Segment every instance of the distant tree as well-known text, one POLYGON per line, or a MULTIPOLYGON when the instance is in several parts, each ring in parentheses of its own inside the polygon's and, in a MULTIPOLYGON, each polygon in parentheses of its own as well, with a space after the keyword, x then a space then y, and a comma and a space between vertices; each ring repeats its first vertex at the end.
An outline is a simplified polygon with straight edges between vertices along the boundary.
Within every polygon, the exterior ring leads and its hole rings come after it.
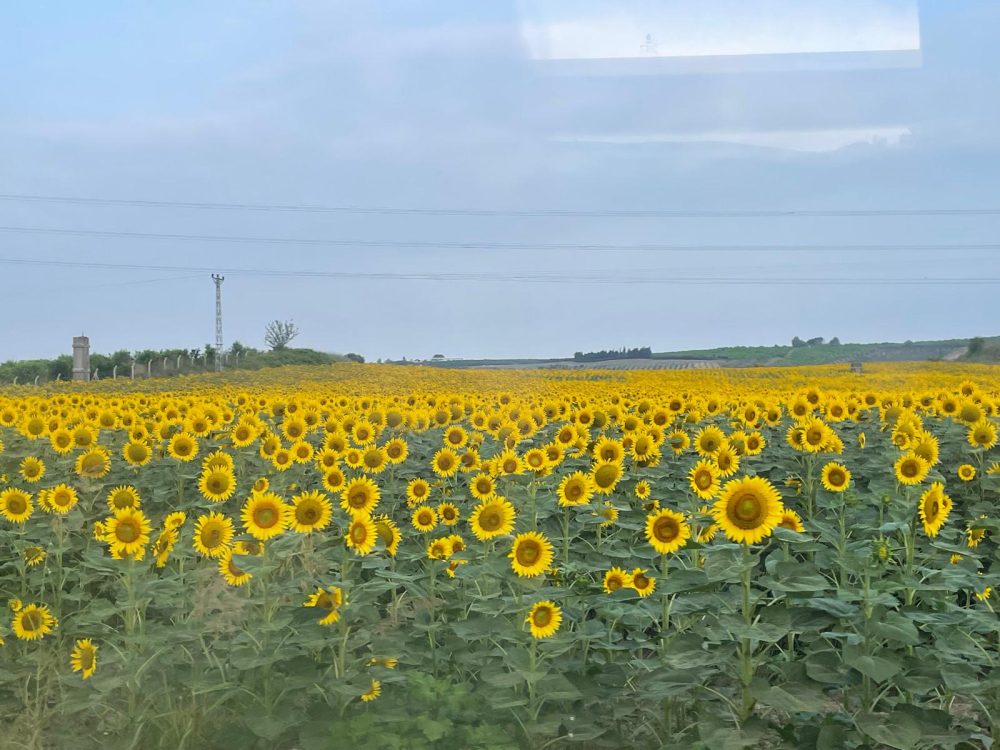
POLYGON ((834 336, 828 343, 831 345, 837 346, 841 345, 841 342, 838 337, 834 336))
POLYGON ((974 337, 969 341, 968 350, 968 355, 977 355, 983 350, 985 343, 984 337, 974 337))
POLYGON ((237 340, 233 342, 230 346, 230 353, 234 355, 241 355, 247 353, 247 347, 237 340))
POLYGON ((72 376, 73 359, 71 355, 65 354, 58 357, 48 363, 48 376, 51 380, 55 380, 61 375, 61 380, 70 380, 72 376))
POLYGON ((821 345, 825 342, 823 337, 815 337, 810 339, 806 343, 807 346, 812 346, 821 345))
POLYGON ((911 346, 915 343, 913 341, 908 339, 904 343, 905 346, 911 346))
POLYGON ((437 360, 445 359, 443 354, 434 354, 432 358, 432 359, 437 360))
POLYGON ((216 356, 216 352, 215 347, 207 343, 204 347, 204 352, 205 360, 214 362, 216 356))
POLYGON ((275 351, 285 349, 290 342, 299 334, 299 331, 292 321, 284 321, 274 320, 266 326, 264 338, 265 344, 275 351))
POLYGON ((791 346, 797 348, 807 346, 806 342, 797 336, 792 339, 791 346))
POLYGON ((361 355, 352 352, 348 352, 345 356, 350 360, 357 363, 361 363, 361 364, 365 363, 365 358, 361 355))

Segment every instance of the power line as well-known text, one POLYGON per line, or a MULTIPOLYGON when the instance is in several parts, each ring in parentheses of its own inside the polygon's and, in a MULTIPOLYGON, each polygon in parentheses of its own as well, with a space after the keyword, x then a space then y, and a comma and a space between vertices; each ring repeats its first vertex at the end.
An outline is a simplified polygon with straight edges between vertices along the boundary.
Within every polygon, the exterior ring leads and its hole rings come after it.
POLYGON ((1000 208, 959 208, 800 210, 650 210, 518 209, 454 208, 428 208, 410 207, 301 205, 148 200, 17 194, 0 194, 1 201, 151 208, 312 213, 443 216, 518 217, 631 218, 784 218, 807 217, 827 218, 862 217, 972 216, 987 216, 1000 215, 1000 208))
POLYGON ((629 275, 616 270, 600 270, 571 274, 494 273, 490 272, 423 273, 403 272, 363 272, 173 266, 158 266, 139 264, 6 258, 0 258, 0 264, 115 270, 140 270, 154 272, 175 272, 220 273, 253 277, 313 278, 354 280, 401 281, 429 281, 507 283, 718 285, 800 285, 860 286, 883 285, 1000 285, 1000 277, 954 277, 950 278, 926 277, 921 278, 817 277, 790 278, 774 277, 749 278, 745 276, 678 276, 670 273, 658 275, 649 270, 629 275))
POLYGON ((526 251, 548 250, 621 252, 626 251, 697 252, 754 252, 769 251, 786 252, 909 251, 1000 250, 1000 244, 952 243, 940 244, 863 244, 849 245, 785 244, 607 244, 567 243, 509 243, 486 241, 365 240, 357 239, 293 238, 160 233, 36 227, 0 226, 0 232, 9 233, 181 242, 198 242, 345 247, 459 250, 497 250, 526 251))

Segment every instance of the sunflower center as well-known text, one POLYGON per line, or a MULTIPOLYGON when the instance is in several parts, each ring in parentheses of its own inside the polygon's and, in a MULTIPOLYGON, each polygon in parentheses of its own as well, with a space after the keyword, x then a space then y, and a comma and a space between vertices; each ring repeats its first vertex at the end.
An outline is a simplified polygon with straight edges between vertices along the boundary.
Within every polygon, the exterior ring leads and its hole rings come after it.
POLYGON ((44 618, 41 612, 36 609, 23 613, 21 622, 22 628, 27 631, 35 631, 42 627, 44 622, 44 618))
POLYGON ((257 508, 254 512, 254 520, 257 525, 263 528, 268 528, 274 525, 278 519, 278 513, 273 507, 267 506, 257 508))
POLYGON ((24 513, 27 508, 26 503, 22 497, 16 495, 8 499, 7 508, 12 514, 18 515, 24 513))
POLYGON ((904 476, 909 478, 916 476, 918 472, 918 468, 915 461, 904 461, 901 467, 901 472, 904 476))
POLYGON ((354 508, 359 509, 366 506, 368 499, 367 493, 363 491, 356 491, 349 496, 349 504, 354 508))
POLYGON ((367 531, 363 525, 364 524, 356 524, 351 528, 350 535, 355 544, 362 544, 367 538, 367 531))
POLYGON ((516 554, 517 561, 522 565, 527 567, 535 564, 540 556, 541 550, 537 542, 529 540, 521 544, 518 548, 516 554))
POLYGON ((501 524, 501 518, 499 513, 494 510, 489 510, 480 514, 479 523, 482 528, 487 531, 494 531, 500 528, 501 524))
POLYGON ((583 488, 578 481, 574 481, 567 484, 566 493, 567 498, 575 500, 579 498, 583 495, 583 488))
POLYGON ((127 543, 135 541, 139 535, 139 530, 136 524, 130 520, 127 520, 117 525, 116 529, 116 537, 121 541, 127 543))
POLYGON ((678 523, 671 517, 661 517, 655 522, 653 528, 653 533, 657 540, 663 542, 670 542, 676 539, 680 533, 680 528, 678 523))
POLYGON ((649 583, 649 579, 642 573, 638 573, 633 576, 633 584, 635 588, 641 590, 647 588, 649 583))
POLYGON ((217 527, 213 526, 203 529, 201 535, 202 543, 207 548, 212 548, 219 545, 221 542, 221 530, 217 527))
POLYGON ((607 587, 610 591, 614 591, 619 589, 622 585, 621 579, 616 576, 608 579, 607 583, 607 587))
POLYGON ((842 471, 838 469, 835 469, 829 472, 828 478, 829 482, 834 486, 838 486, 844 483, 844 475, 842 471))
POLYGON ((696 476, 696 484, 700 490, 707 490, 712 484, 712 477, 709 471, 700 471, 696 476))
POLYGON ((597 470, 594 477, 595 483, 602 488, 608 488, 618 479, 618 469, 614 466, 604 466, 597 470))
POLYGON ((552 621, 552 614, 549 609, 544 607, 536 610, 533 615, 533 624, 537 627, 545 627, 552 621))

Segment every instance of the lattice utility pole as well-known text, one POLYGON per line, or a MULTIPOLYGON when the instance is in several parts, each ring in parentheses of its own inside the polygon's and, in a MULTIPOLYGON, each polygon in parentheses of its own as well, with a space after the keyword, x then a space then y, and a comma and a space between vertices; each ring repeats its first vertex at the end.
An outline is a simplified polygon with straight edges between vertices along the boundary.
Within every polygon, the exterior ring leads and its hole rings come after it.
POLYGON ((217 372, 221 372, 222 368, 223 344, 222 313, 222 306, 221 287, 225 277, 217 274, 212 274, 212 278, 215 284, 216 290, 216 339, 215 368, 217 372))

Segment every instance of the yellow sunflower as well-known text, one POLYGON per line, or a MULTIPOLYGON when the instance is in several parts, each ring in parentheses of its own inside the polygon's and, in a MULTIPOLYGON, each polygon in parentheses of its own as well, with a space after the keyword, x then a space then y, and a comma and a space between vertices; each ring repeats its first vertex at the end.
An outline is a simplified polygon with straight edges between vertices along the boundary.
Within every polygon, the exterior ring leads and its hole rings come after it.
POLYGON ((105 476, 109 473, 111 466, 111 462, 110 455, 106 449, 101 446, 95 446, 78 456, 75 462, 74 469, 79 476, 91 479, 101 478, 105 476))
POLYGON ((685 545, 691 534, 690 526, 686 523, 683 515, 666 509, 662 509, 657 512, 648 515, 645 528, 646 539, 653 548, 661 554, 669 554, 675 552, 685 545))
POLYGON ((652 594, 655 589, 655 580, 646 575, 646 571, 640 568, 635 568, 632 572, 629 578, 629 587, 633 589, 643 598, 652 594))
POLYGON ((35 457, 28 456, 22 460, 19 467, 19 473, 26 482, 33 483, 40 481, 45 473, 45 466, 43 461, 35 457))
POLYGON ((47 605, 28 604, 17 610, 12 622, 12 628, 16 636, 22 640, 36 640, 40 639, 53 630, 58 624, 56 619, 51 613, 47 605))
POLYGON ((377 534, 382 540, 389 555, 394 557, 401 541, 401 534, 395 522, 390 519, 385 515, 374 516, 373 520, 377 534))
POLYGON ((0 493, 0 514, 8 521, 12 523, 23 523, 31 516, 34 506, 31 494, 13 487, 9 487, 0 493))
POLYGON ((592 477, 582 472, 578 471, 563 478, 558 486, 557 495, 559 505, 564 506, 583 505, 588 503, 593 495, 595 488, 592 477))
POLYGON ((332 505, 329 499, 321 492, 315 490, 294 496, 291 501, 293 505, 290 519, 291 527, 295 532, 307 534, 327 527, 332 519, 332 505))
POLYGON ((355 553, 361 555, 367 555, 372 551, 379 535, 374 522, 368 515, 361 514, 353 516, 344 539, 348 547, 354 549, 355 553))
POLYGON ((197 439, 191 435, 182 432, 177 434, 170 438, 167 448, 168 454, 173 458, 183 462, 188 462, 192 460, 197 456, 198 450, 198 446, 197 439))
POLYGON ((141 510, 133 508, 122 508, 114 511, 114 515, 105 521, 105 540, 110 546, 113 553, 122 556, 136 556, 149 543, 151 526, 149 521, 141 510))
POLYGON ((265 541, 281 534, 288 528, 291 518, 291 508, 275 493, 254 493, 244 504, 241 515, 244 527, 256 540, 265 541))
POLYGON ((972 446, 977 448, 988 449, 992 448, 997 443, 998 435, 997 427, 995 423, 986 418, 981 418, 970 426, 967 437, 967 442, 972 446))
POLYGON ((495 493, 495 486, 494 479, 486 473, 479 473, 470 480, 469 487, 470 494, 477 500, 483 500, 492 497, 495 493))
POLYGON ((65 514, 78 504, 78 495, 75 489, 65 484, 61 484, 54 487, 49 490, 48 499, 49 506, 55 514, 65 514))
POLYGON ((542 534, 535 532, 527 532, 516 536, 510 553, 511 565, 518 577, 534 577, 542 574, 551 567, 553 556, 553 546, 542 534))
POLYGON ((212 558, 218 558, 228 550, 234 533, 232 520, 220 513, 210 512, 209 514, 200 516, 196 521, 194 533, 193 546, 199 554, 212 558))
POLYGON ((822 483, 824 488, 832 492, 842 492, 847 489, 851 479, 851 473, 844 465, 836 462, 830 462, 825 465, 822 470, 822 483))
POLYGON ((81 639, 76 641, 74 649, 71 655, 71 667, 73 672, 80 672, 82 679, 86 680, 93 675, 96 670, 97 664, 97 653, 98 647, 89 639, 81 639))
POLYGON ((455 525, 460 519, 460 514, 458 509, 453 503, 442 503, 437 506, 436 511, 441 521, 445 525, 455 525))
POLYGON ((538 640, 549 637, 557 632, 561 624, 562 616, 560 607, 550 601, 542 601, 533 605, 525 621, 529 624, 531 635, 538 640))
POLYGON ((145 466, 151 460, 152 452, 146 442, 140 441, 129 441, 124 446, 122 450, 123 457, 130 466, 137 467, 145 466))
POLYGON ((340 618, 339 608, 347 604, 341 588, 336 586, 330 586, 326 588, 318 588, 303 605, 309 607, 317 607, 326 611, 326 615, 317 622, 321 625, 330 625, 337 622, 340 618))
POLYGON ((957 471, 958 477, 965 482, 972 481, 976 475, 976 468, 969 464, 962 464, 957 471))
POLYGON ((430 494, 430 485, 426 480, 419 478, 408 481, 406 494, 407 498, 407 503, 411 508, 427 500, 430 494))
POLYGON ((769 536, 780 521, 783 508, 779 493, 767 479, 759 477, 730 480, 724 487, 721 495, 713 507, 713 513, 720 528, 731 541, 746 544, 755 544, 769 536))
POLYGON ((801 533, 806 531, 800 517, 797 512, 786 507, 782 512, 781 519, 777 525, 778 527, 801 533))
POLYGON ((715 497, 718 493, 721 486, 720 473, 713 461, 709 459, 702 459, 691 469, 688 475, 690 486, 698 498, 707 500, 715 497))
POLYGON ((592 467, 591 478, 594 489, 597 493, 604 494, 611 494, 614 490, 623 473, 623 469, 621 464, 614 462, 599 462, 592 467))
POLYGON ((341 492, 341 508, 355 517, 362 516, 370 516, 374 511, 380 500, 380 489, 373 480, 366 477, 351 479, 341 492))
POLYGON ((434 509, 428 506, 420 506, 412 514, 411 522, 414 528, 422 532, 427 532, 435 528, 438 522, 438 516, 434 509))
POLYGON ((514 507, 505 498, 495 496, 481 503, 474 509, 469 521, 473 533, 479 540, 487 540, 499 536, 511 533, 514 527, 515 513, 514 507))
POLYGON ((944 485, 940 482, 934 482, 921 496, 919 508, 919 514, 927 537, 936 537, 947 518, 952 507, 952 502, 949 496, 943 492, 944 485))
POLYGON ((911 453, 902 456, 895 462, 894 466, 897 479, 900 483, 907 485, 914 485, 918 484, 924 480, 929 472, 930 466, 926 460, 911 453))
POLYGON ((457 473, 460 463, 458 454, 453 450, 449 448, 441 448, 434 456, 432 460, 432 468, 435 474, 442 477, 448 477, 457 473))
POLYGON ((605 573, 603 581, 603 588, 604 592, 609 594, 621 588, 625 588, 630 586, 631 578, 630 574, 623 569, 618 567, 613 567, 605 573))
POLYGON ((371 686, 366 692, 361 695, 361 700, 364 702, 368 702, 376 700, 381 694, 381 685, 378 680, 372 679, 371 686))

